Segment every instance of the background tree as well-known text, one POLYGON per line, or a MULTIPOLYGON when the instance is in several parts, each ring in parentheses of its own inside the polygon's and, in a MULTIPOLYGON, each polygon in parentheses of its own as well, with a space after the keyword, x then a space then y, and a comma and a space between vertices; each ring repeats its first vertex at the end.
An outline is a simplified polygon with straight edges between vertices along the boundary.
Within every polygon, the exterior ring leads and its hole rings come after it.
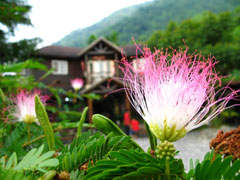
POLYGON ((223 75, 232 74, 232 72, 236 70, 240 70, 240 49, 239 51, 240 43, 240 8, 238 8, 233 12, 224 12, 217 14, 210 12, 206 12, 194 17, 191 19, 185 20, 178 24, 174 22, 170 22, 165 30, 161 30, 157 31, 148 39, 147 43, 153 50, 154 47, 161 48, 172 47, 177 50, 180 47, 185 48, 186 44, 189 48, 190 54, 196 50, 206 56, 209 54, 213 54, 220 63, 217 66, 217 70, 223 75), (185 44, 183 41, 184 38, 185 44))
POLYGON ((91 34, 88 39, 88 43, 87 41, 88 45, 95 41, 97 38, 98 37, 94 34, 91 34))
MULTIPOLYGON (((106 39, 112 42, 117 45, 119 45, 119 37, 117 32, 116 31, 112 31, 112 33, 103 37, 107 38, 106 39)), ((87 40, 88 46, 90 44, 98 38, 98 36, 94 34, 91 34, 88 38, 88 42, 87 40)))
POLYGON ((114 44, 119 45, 119 36, 118 32, 114 31, 112 31, 112 33, 106 36, 106 39, 114 43, 114 44))
POLYGON ((26 1, 20 0, 1 0, 0 3, 0 61, 1 63, 6 62, 10 62, 23 61, 32 56, 36 48, 37 43, 41 40, 37 38, 33 39, 26 40, 26 39, 18 41, 19 42, 9 42, 8 40, 10 36, 14 36, 14 31, 18 25, 31 25, 31 21, 28 16, 29 13, 32 7, 28 5, 27 6, 26 1))

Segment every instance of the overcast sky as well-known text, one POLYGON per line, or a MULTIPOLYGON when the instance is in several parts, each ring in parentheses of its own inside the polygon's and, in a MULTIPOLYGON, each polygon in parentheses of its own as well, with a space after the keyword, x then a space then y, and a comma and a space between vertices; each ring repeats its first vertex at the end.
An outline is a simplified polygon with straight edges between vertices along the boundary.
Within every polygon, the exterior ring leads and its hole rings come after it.
POLYGON ((34 27, 28 26, 18 26, 18 30, 15 31, 15 36, 9 40, 13 41, 28 38, 40 37, 44 41, 39 47, 49 45, 59 40, 74 30, 87 27, 97 22, 110 15, 119 9, 133 5, 142 3, 151 0, 28 0, 28 4, 32 5, 32 9, 30 14, 30 18, 34 27))

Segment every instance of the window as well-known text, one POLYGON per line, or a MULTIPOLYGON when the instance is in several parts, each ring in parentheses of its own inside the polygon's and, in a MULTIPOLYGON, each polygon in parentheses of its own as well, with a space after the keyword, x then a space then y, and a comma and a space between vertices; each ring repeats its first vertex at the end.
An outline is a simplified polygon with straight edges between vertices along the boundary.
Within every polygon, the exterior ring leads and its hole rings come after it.
POLYGON ((53 72, 54 75, 67 75, 68 73, 68 61, 60 60, 52 60, 52 64, 51 62, 52 68, 56 68, 55 69, 53 72))
POLYGON ((144 70, 145 60, 144 58, 140 58, 138 59, 134 59, 133 62, 133 68, 138 72, 142 72, 144 70))
POLYGON ((91 62, 90 66, 94 67, 91 69, 91 73, 93 74, 97 74, 105 76, 113 76, 114 74, 115 69, 114 66, 114 62, 109 60, 103 60, 105 61, 100 60, 102 61, 91 61, 91 62))
POLYGON ((114 61, 110 60, 92 60, 90 61, 89 62, 89 71, 91 74, 91 76, 94 82, 98 81, 106 77, 111 77, 113 76, 115 72, 114 61))

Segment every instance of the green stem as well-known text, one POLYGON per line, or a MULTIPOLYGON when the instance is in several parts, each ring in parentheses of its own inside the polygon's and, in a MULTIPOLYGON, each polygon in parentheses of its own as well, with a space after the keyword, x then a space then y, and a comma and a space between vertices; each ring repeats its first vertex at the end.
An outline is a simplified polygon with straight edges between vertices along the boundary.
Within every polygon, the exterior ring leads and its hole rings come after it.
POLYGON ((167 180, 168 180, 172 179, 170 177, 170 164, 168 159, 166 159, 165 164, 165 173, 167 177, 167 180))
POLYGON ((79 123, 77 130, 77 137, 81 136, 83 124, 86 118, 88 110, 88 107, 85 107, 82 113, 79 123))
MULTIPOLYGON (((33 143, 41 139, 46 137, 45 133, 44 135, 42 135, 30 141, 30 139, 21 146, 24 147, 33 143)), ((56 128, 52 131, 56 132, 61 130, 64 128, 56 128)))
POLYGON ((153 154, 151 155, 154 155, 154 152, 156 148, 157 142, 155 135, 152 133, 147 123, 144 121, 145 126, 147 134, 148 134, 149 139, 150 143, 151 151, 153 154))
POLYGON ((57 172, 54 170, 50 170, 52 171, 49 171, 42 176, 37 179, 38 180, 51 180, 56 176, 57 172))
POLYGON ((31 137, 30 126, 29 122, 27 125, 28 137, 28 141, 30 141, 31 137))
MULTIPOLYGON (((22 145, 22 147, 24 147, 34 143, 39 140, 46 137, 45 133, 44 135, 42 135, 30 141, 29 140, 22 145)), ((56 128, 52 131, 56 132, 60 131, 64 129, 69 129, 67 128, 57 127, 59 128, 56 128)), ((83 127, 92 128, 94 128, 94 125, 88 124, 83 124, 83 127)))
POLYGON ((23 147, 28 146, 29 145, 47 136, 44 135, 42 135, 36 138, 31 141, 28 141, 21 146, 23 147))

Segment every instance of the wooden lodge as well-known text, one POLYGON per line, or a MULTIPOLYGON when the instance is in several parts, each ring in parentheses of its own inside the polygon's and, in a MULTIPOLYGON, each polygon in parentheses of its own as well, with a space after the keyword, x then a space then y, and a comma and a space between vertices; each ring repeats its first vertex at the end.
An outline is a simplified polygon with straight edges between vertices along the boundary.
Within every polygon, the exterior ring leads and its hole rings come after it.
MULTIPOLYGON (((123 56, 133 60, 136 55, 136 47, 132 45, 120 47, 107 40, 104 38, 100 38, 85 48, 78 48, 55 46, 49 46, 39 49, 37 56, 43 59, 42 63, 46 65, 49 69, 54 68, 53 73, 43 80, 44 84, 50 85, 68 90, 72 89, 70 82, 71 79, 80 78, 84 79, 84 87, 80 90, 80 94, 91 93, 101 94, 102 98, 100 101, 93 101, 90 99, 87 100, 87 104, 89 108, 89 122, 91 122, 91 117, 93 113, 100 113, 113 118, 118 117, 120 121, 121 115, 131 106, 126 96, 124 91, 118 91, 115 93, 111 94, 106 97, 106 95, 115 90, 123 88, 122 80, 114 79, 109 84, 109 80, 115 77, 122 77, 122 74, 119 68, 119 62, 123 56)), ((33 74, 38 78, 42 76, 44 72, 40 71, 34 71, 33 74)))

